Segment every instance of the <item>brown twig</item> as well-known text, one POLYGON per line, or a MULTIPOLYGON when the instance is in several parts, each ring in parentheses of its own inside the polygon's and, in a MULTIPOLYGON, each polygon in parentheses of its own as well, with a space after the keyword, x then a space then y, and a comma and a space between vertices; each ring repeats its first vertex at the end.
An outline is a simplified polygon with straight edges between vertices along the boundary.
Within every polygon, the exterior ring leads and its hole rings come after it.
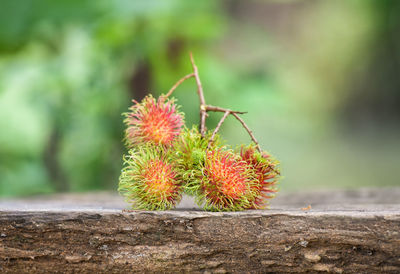
POLYGON ((231 112, 232 111, 229 110, 225 111, 225 112, 223 116, 217 125, 217 126, 213 132, 213 133, 208 143, 208 147, 209 149, 214 139, 216 134, 219 130, 222 124, 227 117, 231 112))
MULTIPOLYGON (((168 92, 165 96, 165 98, 171 95, 178 86, 183 82, 189 78, 194 77, 196 81, 197 87, 197 92, 199 97, 200 103, 200 123, 199 127, 202 138, 206 137, 205 136, 206 127, 205 124, 208 111, 220 112, 224 112, 223 116, 217 125, 210 139, 208 144, 208 148, 209 148, 215 137, 220 128, 225 120, 230 114, 234 116, 242 125, 246 130, 255 144, 258 151, 262 154, 262 151, 258 142, 252 132, 243 120, 239 116, 238 114, 244 114, 248 112, 235 111, 228 109, 210 105, 207 105, 205 101, 204 94, 197 67, 195 64, 194 59, 192 53, 190 53, 190 58, 193 69, 193 73, 187 75, 178 80, 172 88, 168 92)), ((268 166, 275 172, 280 175, 279 171, 275 170, 275 168, 271 165, 268 166)))
POLYGON ((189 74, 183 77, 178 81, 175 84, 168 92, 165 96, 165 97, 169 97, 180 84, 181 84, 186 80, 190 78, 196 76, 194 75, 196 74, 193 73, 189 74))
POLYGON ((227 115, 232 114, 242 125, 246 130, 250 136, 253 141, 256 145, 257 150, 261 153, 262 151, 260 147, 258 142, 254 136, 252 132, 243 120, 237 115, 240 114, 245 114, 246 112, 235 111, 228 109, 223 108, 209 105, 206 105, 205 109, 207 111, 224 112, 225 114, 220 121, 217 126, 216 130, 214 130, 212 137, 216 134, 219 129, 219 128, 226 118, 227 115))
MULTIPOLYGON (((262 151, 258 142, 252 132, 243 120, 236 114, 238 113, 231 113, 242 125, 246 130, 250 136, 252 140, 255 144, 256 145, 256 149, 262 154, 262 151)), ((280 172, 274 168, 274 166, 270 164, 267 165, 271 168, 272 172, 273 171, 279 175, 280 175, 280 172)))
POLYGON ((196 80, 197 88, 198 86, 197 92, 199 97, 200 103, 200 124, 199 126, 201 135, 204 139, 205 135, 205 123, 207 114, 206 111, 206 102, 205 102, 203 90, 199 75, 197 66, 195 64, 194 59, 192 53, 190 53, 190 57, 193 69, 193 73, 196 80))
POLYGON ((250 136, 253 141, 256 145, 257 150, 261 153, 262 153, 262 151, 260 147, 258 142, 254 136, 252 132, 243 120, 243 119, 240 118, 236 113, 232 113, 232 114, 242 125, 246 130, 250 136))
POLYGON ((190 54, 190 58, 193 69, 193 73, 187 75, 178 80, 165 96, 166 97, 170 96, 179 85, 186 80, 194 76, 197 86, 197 92, 199 97, 200 103, 200 122, 199 129, 202 137, 205 137, 206 126, 205 124, 208 111, 221 112, 225 112, 214 131, 209 142, 208 147, 211 144, 216 134, 219 130, 222 124, 225 120, 229 114, 232 114, 242 125, 246 130, 255 144, 257 149, 261 153, 262 151, 258 142, 252 132, 243 120, 237 114, 244 114, 247 112, 236 111, 206 104, 204 94, 197 67, 194 60, 192 52, 190 54))
POLYGON ((248 112, 235 111, 228 109, 215 106, 210 105, 206 105, 206 111, 224 112, 236 113, 237 114, 244 114, 248 112))

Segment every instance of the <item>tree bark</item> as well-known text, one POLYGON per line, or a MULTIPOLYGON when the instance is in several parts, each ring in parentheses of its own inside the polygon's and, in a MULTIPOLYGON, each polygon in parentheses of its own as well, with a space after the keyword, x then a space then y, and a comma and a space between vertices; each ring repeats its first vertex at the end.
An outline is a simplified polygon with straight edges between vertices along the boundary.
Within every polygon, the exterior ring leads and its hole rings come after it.
POLYGON ((120 197, 108 193, 72 195, 62 195, 46 198, 4 201, 0 202, 0 272, 27 273, 39 272, 92 273, 164 272, 217 273, 239 272, 250 273, 311 273, 320 272, 343 273, 400 273, 400 189, 375 190, 371 189, 349 192, 320 192, 313 196, 309 194, 292 194, 284 195, 272 202, 272 210, 255 210, 240 212, 216 213, 182 209, 160 212, 141 211, 123 212, 124 204, 120 197))

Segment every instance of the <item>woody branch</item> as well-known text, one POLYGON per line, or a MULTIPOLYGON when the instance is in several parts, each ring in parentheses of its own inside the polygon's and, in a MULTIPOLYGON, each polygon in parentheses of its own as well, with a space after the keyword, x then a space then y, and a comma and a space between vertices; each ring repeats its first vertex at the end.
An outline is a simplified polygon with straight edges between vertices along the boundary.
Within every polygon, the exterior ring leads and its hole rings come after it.
POLYGON ((209 142, 209 146, 210 146, 221 126, 227 117, 227 116, 232 115, 239 121, 248 133, 252 140, 255 144, 258 151, 261 152, 261 149, 257 140, 243 119, 239 117, 239 114, 244 114, 247 112, 236 111, 216 106, 207 105, 205 100, 204 95, 203 89, 199 75, 197 66, 196 65, 192 53, 190 53, 190 58, 193 70, 193 73, 187 75, 178 80, 169 91, 165 96, 165 98, 170 96, 176 89, 176 88, 186 80, 193 77, 195 78, 197 87, 197 93, 199 97, 200 105, 200 122, 199 129, 200 133, 203 138, 205 137, 207 112, 211 111, 216 112, 224 112, 224 115, 219 122, 213 133, 209 142))

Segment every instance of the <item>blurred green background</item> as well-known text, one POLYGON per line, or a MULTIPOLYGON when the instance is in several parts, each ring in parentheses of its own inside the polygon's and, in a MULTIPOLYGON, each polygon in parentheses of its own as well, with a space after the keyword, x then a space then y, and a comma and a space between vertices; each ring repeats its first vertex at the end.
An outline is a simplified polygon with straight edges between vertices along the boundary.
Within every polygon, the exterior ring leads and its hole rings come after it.
MULTIPOLYGON (((123 135, 122 112, 126 111, 132 98, 141 99, 149 92, 156 94, 165 93, 181 77, 191 72, 188 52, 193 51, 199 69, 207 103, 249 112, 244 117, 263 147, 281 160, 284 179, 280 185, 281 191, 293 191, 320 188, 353 188, 365 186, 389 186, 400 185, 398 177, 400 156, 400 0, 364 0, 244 1, 232 0, 218 1, 152 0, 140 1, 118 0, 4 0, 0 9, 0 196, 30 195, 55 192, 109 189, 116 191, 124 150, 122 142, 123 135)), ((188 126, 198 122, 198 102, 194 80, 188 80, 175 93, 186 114, 188 126)), ((228 118, 221 132, 232 145, 250 141, 246 133, 233 118, 228 118)), ((222 114, 210 114, 208 128, 214 127, 222 114)))

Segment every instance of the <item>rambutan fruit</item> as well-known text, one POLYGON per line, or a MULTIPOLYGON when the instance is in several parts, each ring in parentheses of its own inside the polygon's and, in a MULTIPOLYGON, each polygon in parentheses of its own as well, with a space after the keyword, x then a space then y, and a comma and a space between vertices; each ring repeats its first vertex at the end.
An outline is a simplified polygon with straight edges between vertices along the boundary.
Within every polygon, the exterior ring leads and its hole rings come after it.
POLYGON ((250 201, 251 205, 248 209, 258 209, 265 208, 267 204, 268 199, 273 198, 276 191, 276 185, 280 177, 278 169, 279 162, 266 152, 261 153, 257 151, 254 145, 250 145, 246 147, 242 146, 240 149, 240 155, 243 160, 254 170, 257 180, 257 184, 252 184, 252 192, 256 193, 255 199, 250 201))
POLYGON ((147 145, 142 146, 129 150, 129 154, 124 157, 124 162, 125 166, 121 174, 119 182, 119 192, 124 195, 129 203, 132 203, 133 209, 160 210, 165 210, 173 208, 181 199, 183 190, 181 181, 178 173, 176 164, 172 152, 159 146, 158 147, 147 145))
POLYGON ((214 211, 232 211, 243 210, 250 207, 252 202, 255 198, 255 185, 257 181, 254 173, 247 163, 232 151, 227 150, 218 149, 207 151, 204 164, 202 171, 203 177, 200 186, 200 192, 197 200, 199 204, 204 204, 204 209, 214 211))
POLYGON ((168 99, 162 96, 160 96, 157 100, 152 96, 148 94, 141 102, 133 101, 135 104, 130 107, 130 112, 124 114, 126 117, 124 121, 127 126, 125 137, 126 143, 129 148, 135 146, 133 145, 150 143, 158 145, 170 146, 176 137, 181 133, 184 122, 184 115, 179 111, 174 99, 168 99))
POLYGON ((203 139, 197 127, 193 125, 192 129, 185 128, 180 136, 175 140, 173 147, 176 151, 177 161, 182 179, 185 183, 184 186, 185 192, 189 195, 196 195, 199 190, 201 182, 203 176, 202 171, 206 157, 206 151, 209 149, 213 150, 221 147, 222 142, 218 134, 214 137, 214 141, 209 145, 209 139, 211 138, 212 132, 207 132, 205 137, 203 139))

